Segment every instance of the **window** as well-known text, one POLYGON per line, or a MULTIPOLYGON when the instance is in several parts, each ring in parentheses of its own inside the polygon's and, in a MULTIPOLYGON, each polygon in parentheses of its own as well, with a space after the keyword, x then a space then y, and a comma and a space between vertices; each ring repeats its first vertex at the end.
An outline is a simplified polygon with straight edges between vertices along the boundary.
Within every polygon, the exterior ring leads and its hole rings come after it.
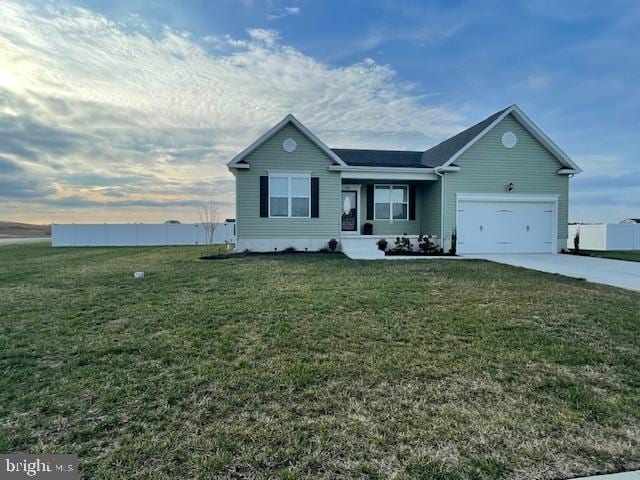
POLYGON ((376 185, 374 197, 375 207, 375 214, 374 218, 377 220, 408 220, 408 187, 405 185, 376 185))
POLYGON ((269 178, 269 207, 270 217, 279 217, 310 218, 310 176, 300 175, 271 175, 269 178))

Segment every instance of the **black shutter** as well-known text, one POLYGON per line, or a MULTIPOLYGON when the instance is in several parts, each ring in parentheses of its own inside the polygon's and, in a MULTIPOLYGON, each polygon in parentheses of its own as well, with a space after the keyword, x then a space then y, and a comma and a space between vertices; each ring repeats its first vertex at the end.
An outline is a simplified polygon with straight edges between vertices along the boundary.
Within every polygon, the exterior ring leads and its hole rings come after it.
POLYGON ((372 184, 368 184, 367 187, 367 211, 366 216, 367 220, 373 220, 374 216, 374 185, 372 184))
POLYGON ((269 187, 268 180, 268 176, 260 176, 260 217, 269 217, 268 207, 269 187))
POLYGON ((311 177, 311 218, 319 218, 319 177, 311 177))
POLYGON ((413 184, 409 186, 409 220, 415 220, 416 216, 416 186, 417 185, 413 184))

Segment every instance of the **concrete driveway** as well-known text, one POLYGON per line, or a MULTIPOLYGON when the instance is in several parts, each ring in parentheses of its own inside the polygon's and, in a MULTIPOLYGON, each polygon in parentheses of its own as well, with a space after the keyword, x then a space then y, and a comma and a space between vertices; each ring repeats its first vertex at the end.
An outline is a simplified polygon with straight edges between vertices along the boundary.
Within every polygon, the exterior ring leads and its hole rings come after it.
POLYGON ((591 282, 613 286, 640 292, 640 262, 623 261, 589 257, 576 256, 561 254, 479 254, 475 255, 465 255, 464 258, 476 258, 551 273, 555 273, 576 278, 583 278, 591 282))

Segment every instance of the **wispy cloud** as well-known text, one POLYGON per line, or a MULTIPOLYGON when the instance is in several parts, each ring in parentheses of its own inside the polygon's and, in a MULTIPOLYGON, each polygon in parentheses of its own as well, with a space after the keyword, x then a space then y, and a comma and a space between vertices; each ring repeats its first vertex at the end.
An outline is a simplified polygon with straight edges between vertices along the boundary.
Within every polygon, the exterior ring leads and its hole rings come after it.
POLYGON ((526 87, 532 90, 541 90, 547 88, 551 83, 551 77, 548 75, 530 75, 525 79, 525 83, 526 87))
MULTIPOLYGON (((195 40, 190 34, 165 27, 151 29, 135 24, 119 23, 84 9, 5 2, 0 20, 0 110, 0 155, 4 172, 0 216, 39 215, 37 221, 81 219, 93 215, 92 220, 150 220, 149 215, 195 218, 192 204, 212 197, 224 202, 232 196, 233 181, 224 164, 287 113, 293 112, 331 145, 403 148, 425 147, 460 128, 460 117, 446 110, 428 105, 425 97, 397 79, 392 68, 368 61, 337 68, 321 63, 282 42, 276 30, 250 29, 245 37, 211 35, 204 41, 195 40), (151 214, 143 208, 146 201, 168 206, 169 210, 151 214), (70 197, 84 198, 86 202, 63 202, 70 197)), ((230 205, 225 214, 234 215, 230 205)))
POLYGON ((275 20, 294 15, 298 15, 302 12, 301 11, 300 7, 292 7, 288 6, 283 9, 278 13, 268 15, 267 18, 269 20, 275 20))

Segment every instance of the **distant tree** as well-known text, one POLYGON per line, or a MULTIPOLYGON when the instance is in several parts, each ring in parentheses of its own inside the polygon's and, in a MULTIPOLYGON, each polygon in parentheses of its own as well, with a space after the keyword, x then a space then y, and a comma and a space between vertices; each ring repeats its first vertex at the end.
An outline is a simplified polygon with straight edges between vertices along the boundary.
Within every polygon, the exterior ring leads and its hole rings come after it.
POLYGON ((207 246, 209 256, 215 254, 214 241, 214 237, 215 231, 220 221, 219 205, 214 201, 209 201, 202 205, 199 212, 200 216, 200 222, 205 232, 205 244, 207 246))

